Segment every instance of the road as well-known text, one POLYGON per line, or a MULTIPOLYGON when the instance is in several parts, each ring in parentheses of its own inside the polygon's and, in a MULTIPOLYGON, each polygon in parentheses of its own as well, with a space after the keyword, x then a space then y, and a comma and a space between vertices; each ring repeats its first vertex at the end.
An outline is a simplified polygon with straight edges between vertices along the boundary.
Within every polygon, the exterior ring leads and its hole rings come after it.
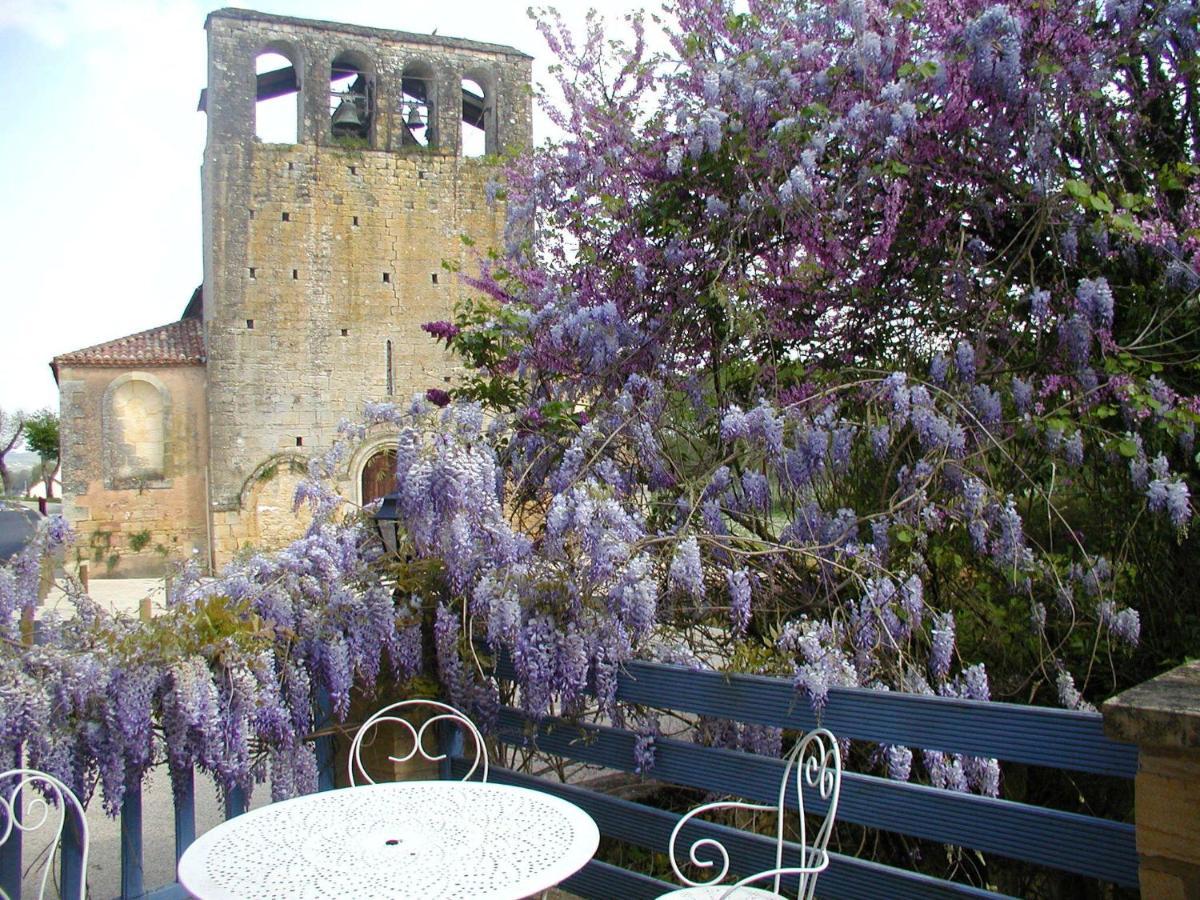
POLYGON ((15 553, 19 551, 34 533, 40 518, 37 512, 22 505, 8 501, 0 500, 0 563, 6 563, 15 553))

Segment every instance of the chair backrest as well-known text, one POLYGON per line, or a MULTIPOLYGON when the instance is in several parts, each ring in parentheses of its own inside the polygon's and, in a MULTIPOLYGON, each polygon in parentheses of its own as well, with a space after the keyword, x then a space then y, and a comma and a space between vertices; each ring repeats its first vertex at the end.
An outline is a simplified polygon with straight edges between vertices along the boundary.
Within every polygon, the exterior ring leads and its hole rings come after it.
POLYGON ((388 755, 388 760, 395 763, 404 763, 418 756, 430 762, 438 762, 447 758, 448 748, 442 748, 443 752, 432 754, 426 744, 426 734, 431 726, 440 726, 432 730, 453 734, 451 730, 440 728, 443 724, 457 730, 463 737, 464 757, 468 757, 466 745, 468 737, 473 745, 473 759, 471 767, 462 780, 469 780, 476 771, 481 769, 481 780, 486 782, 488 774, 488 759, 483 737, 473 722, 463 713, 451 706, 434 700, 414 699, 391 704, 377 711, 360 727, 352 742, 348 762, 350 783, 355 786, 360 779, 368 783, 376 783, 363 764, 362 753, 365 740, 369 746, 373 731, 384 725, 396 726, 411 743, 411 747, 404 756, 388 755), (429 717, 415 725, 409 716, 423 710, 432 711, 429 717))
MULTIPOLYGON (((813 896, 818 873, 828 865, 827 845, 835 824, 842 772, 841 755, 837 739, 828 729, 820 728, 807 733, 787 755, 787 765, 779 792, 776 868, 783 868, 784 832, 784 815, 788 789, 794 771, 799 817, 799 836, 804 856, 802 868, 815 868, 814 872, 800 875, 798 898, 808 900, 813 896), (827 804, 826 811, 815 832, 809 836, 805 802, 806 787, 810 801, 816 795, 827 804)), ((780 892, 780 876, 776 874, 774 888, 776 893, 780 892)))
POLYGON ((774 893, 779 896, 783 877, 798 878, 798 895, 801 900, 811 900, 817 877, 828 865, 827 845, 835 823, 841 780, 841 754, 836 738, 826 729, 816 729, 797 742, 786 758, 786 764, 775 806, 739 801, 718 801, 705 804, 690 811, 677 822, 670 836, 668 852, 674 873, 686 886, 707 888, 712 898, 737 897, 739 888, 759 881, 772 880, 774 893), (685 828, 695 819, 717 810, 768 811, 777 813, 776 855, 774 868, 747 877, 733 884, 722 884, 731 867, 729 855, 722 842, 710 837, 702 837, 691 844, 687 859, 695 868, 707 870, 720 868, 705 881, 692 880, 679 864, 676 845, 685 828), (785 822, 789 787, 793 784, 793 772, 799 813, 799 833, 802 856, 799 865, 784 866, 785 822), (825 814, 815 832, 809 835, 805 804, 819 797, 825 805, 825 814))
MULTIPOLYGON (((53 834, 43 862, 38 898, 44 897, 56 853, 61 843, 68 816, 73 813, 76 819, 82 856, 79 867, 78 898, 85 898, 89 836, 84 808, 75 794, 67 785, 53 775, 33 769, 16 768, 0 773, 0 845, 7 843, 14 834, 38 831, 48 825, 53 834), (34 788, 38 793, 30 793, 24 788, 34 788)), ((0 896, 6 896, 1 889, 0 896)))

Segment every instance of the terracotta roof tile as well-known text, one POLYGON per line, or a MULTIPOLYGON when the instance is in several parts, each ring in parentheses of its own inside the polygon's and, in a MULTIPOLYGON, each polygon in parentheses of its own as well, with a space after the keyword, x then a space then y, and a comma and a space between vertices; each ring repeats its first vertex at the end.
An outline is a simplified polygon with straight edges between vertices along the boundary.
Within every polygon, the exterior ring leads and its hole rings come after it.
POLYGON ((55 357, 51 365, 56 369, 61 366, 156 366, 190 364, 203 364, 206 360, 202 322, 196 318, 186 318, 175 322, 55 357))

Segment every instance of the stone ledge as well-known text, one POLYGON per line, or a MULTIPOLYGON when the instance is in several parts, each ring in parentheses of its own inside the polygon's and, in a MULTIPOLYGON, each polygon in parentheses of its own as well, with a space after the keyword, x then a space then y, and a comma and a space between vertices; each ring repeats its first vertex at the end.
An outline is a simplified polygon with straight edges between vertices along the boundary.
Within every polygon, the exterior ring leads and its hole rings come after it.
POLYGON ((1158 747, 1183 749, 1200 748, 1200 659, 1180 666, 1164 674, 1129 689, 1105 702, 1102 707, 1105 733, 1113 739, 1137 744, 1142 747, 1158 747))

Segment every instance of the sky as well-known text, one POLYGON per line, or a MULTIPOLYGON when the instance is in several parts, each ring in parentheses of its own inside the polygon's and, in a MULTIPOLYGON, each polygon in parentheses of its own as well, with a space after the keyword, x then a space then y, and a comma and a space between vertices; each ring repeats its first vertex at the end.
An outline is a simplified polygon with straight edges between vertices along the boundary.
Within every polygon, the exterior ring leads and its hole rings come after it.
MULTIPOLYGON (((179 0, 0 0, 0 409, 57 409, 58 394, 49 365, 51 357, 177 320, 202 275, 200 168, 205 139, 205 115, 195 110, 206 79, 205 15, 219 4, 179 0)), ((522 0, 440 0, 424 4, 372 0, 261 0, 250 7, 265 12, 416 32, 430 32, 510 45, 535 56, 534 82, 544 82, 551 59, 522 0)), ((656 8, 656 0, 559 0, 554 4, 578 31, 588 6, 600 6, 610 22, 634 7, 656 8)), ((550 127, 543 116, 536 116, 535 141, 544 140, 550 127)))

